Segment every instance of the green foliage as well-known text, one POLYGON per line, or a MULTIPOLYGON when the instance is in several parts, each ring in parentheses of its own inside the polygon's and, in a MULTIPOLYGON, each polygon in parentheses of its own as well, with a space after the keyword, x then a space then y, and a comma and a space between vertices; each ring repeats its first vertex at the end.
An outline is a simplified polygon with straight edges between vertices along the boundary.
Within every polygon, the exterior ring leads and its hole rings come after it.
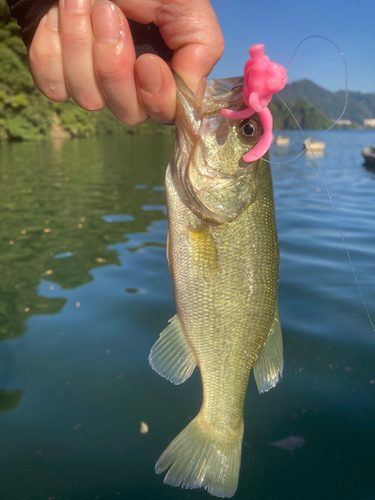
POLYGON ((138 135, 139 134, 156 134, 154 133, 163 134, 174 134, 174 126, 163 125, 155 122, 151 120, 147 120, 136 127, 138 135))
POLYGON ((173 128, 164 126, 150 121, 141 124, 136 127, 128 127, 113 116, 111 112, 107 109, 97 112, 87 112, 78 107, 72 100, 62 103, 53 103, 40 94, 36 89, 31 76, 26 49, 19 35, 19 28, 10 15, 8 7, 5 0, 0 0, 0 140, 34 140, 50 137, 55 115, 55 126, 61 127, 73 138, 88 138, 97 135, 130 135, 160 133, 167 134, 174 132, 173 128))
POLYGON ((108 135, 120 135, 127 134, 132 135, 161 133, 162 134, 169 134, 174 133, 174 127, 167 126, 148 120, 134 127, 130 127, 121 122, 112 114, 108 108, 106 108, 98 113, 98 117, 97 121, 96 130, 97 135, 101 136, 108 135))
POLYGON ((2 141, 7 140, 8 136, 7 137, 6 126, 6 122, 4 118, 0 118, 0 141, 2 141))
POLYGON ((49 135, 52 123, 52 108, 50 104, 46 106, 44 98, 36 90, 27 95, 23 93, 14 95, 6 93, 5 91, 0 91, 0 140, 10 139, 13 140, 35 140, 44 138, 49 135))
POLYGON ((52 123, 53 111, 53 105, 36 90, 30 72, 26 50, 19 36, 19 28, 16 23, 11 17, 5 0, 0 0, 0 140, 30 140, 41 139, 49 136, 52 123))
POLYGON ((66 297, 40 294, 40 282, 49 281, 65 290, 81 286, 93 280, 93 270, 103 266, 115 266, 119 264, 119 253, 114 244, 122 244, 134 233, 146 233, 151 221, 166 219, 165 213, 145 210, 145 205, 163 205, 165 201, 165 192, 159 189, 153 189, 163 185, 166 165, 173 151, 174 140, 172 136, 127 136, 122 141, 115 137, 96 138, 84 140, 5 143, 0 148, 0 342, 22 336, 27 330, 27 322, 31 315, 58 314, 66 303, 66 297), (129 215, 131 220, 108 222, 108 214, 129 215), (148 189, 137 189, 138 184, 146 184, 148 189), (66 258, 55 258, 63 253, 66 258))
MULTIPOLYGON (((308 80, 302 80, 284 88, 279 95, 288 103, 295 103, 299 100, 303 100, 312 104, 329 118, 333 120, 339 117, 344 107, 345 101, 345 91, 339 91, 333 93, 320 87, 314 83, 308 80)), ((375 93, 364 94, 360 92, 348 91, 348 99, 347 108, 343 118, 357 123, 362 124, 364 119, 375 117, 375 93)))
MULTIPOLYGON (((291 111, 301 127, 305 130, 308 129, 312 130, 315 129, 325 129, 329 127, 332 122, 314 106, 304 101, 300 100, 293 104, 288 105, 291 111)), ((298 129, 298 126, 293 117, 281 101, 277 99, 275 99, 270 103, 269 108, 272 113, 274 121, 274 129, 279 130, 292 129, 290 130, 298 129)))
MULTIPOLYGON (((303 129, 323 129, 327 128, 331 125, 331 121, 321 112, 313 105, 304 101, 300 100, 294 104, 293 108, 293 112, 298 122, 303 129)), ((293 128, 298 128, 297 123, 293 128)), ((292 125, 290 128, 292 129, 292 125)))
POLYGON ((11 107, 16 108, 25 107, 29 105, 29 100, 26 95, 27 94, 22 93, 17 95, 16 95, 9 98, 9 102, 11 106, 11 107))
POLYGON ((5 0, 1 0, 0 3, 0 29, 4 29, 5 26, 7 26, 7 30, 6 28, 7 33, 9 33, 10 29, 9 27, 10 23, 15 23, 10 14, 8 6, 5 0))
POLYGON ((18 34, 7 38, 6 41, 7 46, 11 48, 15 54, 19 57, 22 62, 26 67, 29 71, 28 59, 27 50, 26 52, 25 46, 22 40, 18 34))
POLYGON ((34 127, 30 127, 28 123, 24 120, 22 116, 17 114, 12 117, 8 117, 6 130, 10 138, 17 140, 31 140, 40 138, 39 134, 34 129, 34 127))
POLYGON ((99 113, 98 112, 97 127, 97 133, 99 136, 112 135, 116 136, 121 135, 128 132, 129 127, 120 121, 112 114, 108 108, 106 108, 99 113))
POLYGON ((80 108, 71 100, 64 103, 57 103, 53 105, 60 119, 61 124, 65 131, 69 132, 69 133, 72 138, 89 138, 96 134, 96 124, 98 116, 98 112, 87 112, 80 108))
POLYGON ((12 410, 16 408, 19 404, 24 394, 23 390, 0 390, 0 413, 4 413, 12 410))
MULTIPOLYGON (((78 107, 72 100, 62 103, 53 103, 45 98, 36 90, 31 75, 26 50, 19 36, 19 27, 11 17, 5 0, 0 0, 0 140, 32 140, 50 137, 55 116, 55 126, 62 128, 71 138, 85 138, 108 135, 169 134, 174 133, 174 128, 156 123, 149 120, 135 127, 127 126, 114 117, 108 109, 97 112, 87 112, 78 107)), ((333 105, 331 97, 335 95, 320 88, 311 82, 306 81, 304 86, 300 81, 281 92, 287 102, 293 102, 291 109, 302 127, 306 129, 320 129, 327 128, 331 122, 311 104, 303 101, 309 100, 329 116, 337 117, 340 112, 336 112, 337 102, 342 107, 342 96, 338 92, 333 105)), ((275 129, 296 129, 297 125, 281 102, 275 99, 269 106, 274 116, 275 129)), ((375 114, 375 95, 361 95, 356 96, 363 109, 373 105, 375 114)), ((351 105, 349 101, 348 111, 351 105)))
POLYGON ((31 92, 34 88, 34 84, 29 69, 25 65, 18 54, 3 42, 0 45, 0 79, 2 86, 6 86, 10 93, 31 92))

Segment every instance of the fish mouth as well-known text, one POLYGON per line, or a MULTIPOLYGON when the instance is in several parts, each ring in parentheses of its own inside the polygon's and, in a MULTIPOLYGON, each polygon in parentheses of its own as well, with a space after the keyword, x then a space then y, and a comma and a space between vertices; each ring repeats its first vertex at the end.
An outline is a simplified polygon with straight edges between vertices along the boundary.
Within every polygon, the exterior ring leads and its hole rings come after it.
POLYGON ((236 122, 222 117, 219 112, 225 108, 241 109, 245 106, 242 98, 243 78, 234 78, 222 80, 209 81, 206 90, 206 95, 202 100, 191 92, 181 79, 175 74, 177 93, 176 139, 175 150, 170 167, 171 175, 174 185, 181 200, 196 216, 212 225, 219 225, 233 220, 249 205, 253 197, 250 180, 257 168, 259 162, 248 163, 243 161, 242 157, 249 149, 239 140, 236 122))
POLYGON ((199 160, 202 155, 198 153, 190 158, 186 155, 182 156, 177 154, 171 164, 171 176, 181 201, 198 217, 211 225, 219 225, 234 220, 254 199, 258 185, 251 181, 257 172, 261 161, 249 163, 244 162, 240 154, 238 162, 240 166, 237 175, 227 175, 211 169, 210 166, 199 160))

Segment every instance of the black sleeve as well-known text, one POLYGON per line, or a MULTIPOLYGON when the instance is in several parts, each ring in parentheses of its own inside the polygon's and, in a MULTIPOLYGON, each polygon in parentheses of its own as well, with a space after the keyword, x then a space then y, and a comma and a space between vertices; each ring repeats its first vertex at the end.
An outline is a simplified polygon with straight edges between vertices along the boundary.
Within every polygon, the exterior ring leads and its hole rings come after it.
MULTIPOLYGON (((21 29, 21 35, 26 46, 29 48, 36 30, 41 19, 55 2, 55 0, 7 0, 12 16, 16 19, 21 29)), ((144 53, 152 53, 158 55, 167 61, 171 60, 173 54, 172 50, 168 48, 161 36, 157 27, 153 23, 145 25, 129 20, 129 24, 132 34, 137 57, 144 53)))
POLYGON ((8 5, 12 16, 16 19, 21 29, 21 35, 25 44, 28 48, 31 44, 34 34, 41 19, 55 2, 55 0, 7 0, 8 5))

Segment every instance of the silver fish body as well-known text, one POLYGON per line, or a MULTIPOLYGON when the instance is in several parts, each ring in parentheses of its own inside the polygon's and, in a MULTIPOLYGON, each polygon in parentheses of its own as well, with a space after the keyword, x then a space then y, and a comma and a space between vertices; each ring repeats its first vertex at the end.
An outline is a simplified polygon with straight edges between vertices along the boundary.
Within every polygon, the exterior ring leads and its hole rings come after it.
POLYGON ((239 122, 223 119, 218 112, 225 107, 239 109, 243 106, 241 81, 227 80, 211 84, 211 94, 201 100, 192 94, 177 76, 178 94, 177 140, 173 159, 167 170, 166 183, 169 230, 167 248, 177 313, 151 350, 150 364, 159 373, 177 385, 186 380, 198 364, 203 384, 203 404, 197 417, 176 437, 158 460, 156 467, 158 474, 170 467, 164 481, 169 484, 189 488, 203 487, 217 497, 233 497, 238 483, 243 433, 243 407, 250 369, 254 368, 255 379, 261 393, 277 383, 283 367, 281 331, 277 312, 277 295, 279 256, 273 197, 272 180, 269 163, 261 160, 246 164, 241 157, 254 146, 261 136, 261 127, 258 116, 239 122), (215 96, 218 86, 224 93, 215 96))

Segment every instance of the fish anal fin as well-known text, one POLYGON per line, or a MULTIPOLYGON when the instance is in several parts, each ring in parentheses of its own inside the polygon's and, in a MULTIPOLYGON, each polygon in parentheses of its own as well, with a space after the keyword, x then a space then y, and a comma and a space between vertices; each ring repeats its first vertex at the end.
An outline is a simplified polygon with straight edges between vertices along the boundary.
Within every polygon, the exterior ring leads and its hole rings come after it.
POLYGON ((168 321, 170 323, 162 332, 159 338, 152 348, 149 357, 149 361, 152 368, 160 375, 176 385, 183 383, 186 379, 190 377, 196 365, 194 357, 186 341, 177 315, 168 321))
POLYGON ((283 369, 283 354, 282 335, 278 311, 276 308, 276 315, 265 344, 254 367, 254 375, 259 393, 265 392, 273 388, 277 383, 282 375, 283 369))

